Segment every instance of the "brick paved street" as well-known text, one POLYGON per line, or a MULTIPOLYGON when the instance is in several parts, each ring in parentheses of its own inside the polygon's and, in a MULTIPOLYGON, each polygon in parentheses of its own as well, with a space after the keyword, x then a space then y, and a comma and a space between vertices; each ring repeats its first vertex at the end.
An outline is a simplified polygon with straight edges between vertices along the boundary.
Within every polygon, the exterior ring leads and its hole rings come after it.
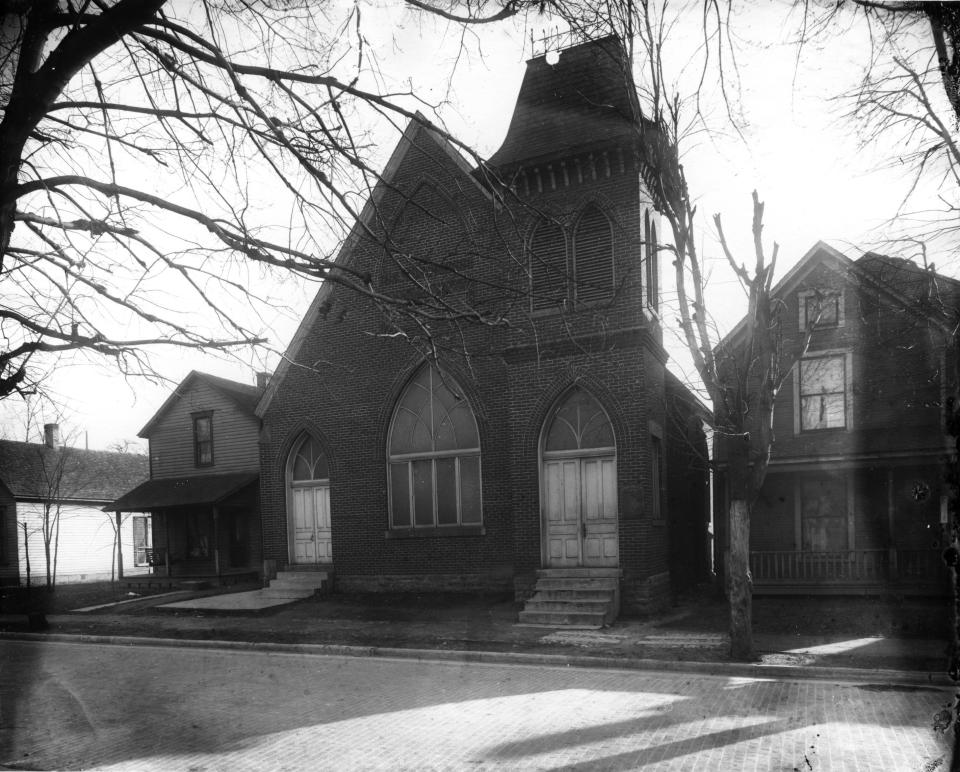
POLYGON ((467 769, 826 770, 946 770, 946 740, 932 730, 933 716, 950 703, 950 692, 938 688, 752 679, 666 673, 504 665, 463 664, 160 647, 0 641, 0 767, 35 769, 95 768, 132 770, 467 769))

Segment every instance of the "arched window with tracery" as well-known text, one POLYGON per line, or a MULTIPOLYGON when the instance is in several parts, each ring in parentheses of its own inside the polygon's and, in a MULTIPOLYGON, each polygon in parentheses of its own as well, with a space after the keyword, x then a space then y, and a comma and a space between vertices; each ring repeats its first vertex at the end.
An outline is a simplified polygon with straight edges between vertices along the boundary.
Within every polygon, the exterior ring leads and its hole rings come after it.
POLYGON ((578 221, 574 234, 574 256, 575 300, 580 303, 589 303, 610 299, 614 288, 613 232, 611 223, 604 213, 595 205, 591 203, 584 211, 578 221))
POLYGON ((388 443, 391 526, 395 528, 479 525, 482 519, 480 452, 479 434, 473 412, 456 382, 432 365, 423 367, 406 387, 398 402, 391 421, 388 443))

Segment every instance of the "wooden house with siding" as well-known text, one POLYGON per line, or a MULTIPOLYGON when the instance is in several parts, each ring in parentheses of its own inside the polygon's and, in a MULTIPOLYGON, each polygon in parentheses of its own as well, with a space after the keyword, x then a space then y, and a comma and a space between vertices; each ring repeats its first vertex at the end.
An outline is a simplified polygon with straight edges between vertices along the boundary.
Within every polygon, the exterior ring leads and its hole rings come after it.
POLYGON ((196 371, 188 375, 138 434, 149 441, 149 480, 115 500, 111 506, 119 518, 124 513, 151 513, 150 530, 144 552, 153 570, 148 577, 128 577, 134 582, 154 582, 175 585, 190 582, 233 583, 258 577, 261 564, 258 471, 259 462, 258 445, 259 421, 253 411, 264 389, 196 371))
POLYGON ((44 443, 34 443, 0 440, 0 585, 41 585, 46 583, 47 563, 44 531, 49 536, 51 545, 50 576, 56 584, 108 580, 114 577, 119 561, 126 561, 131 574, 150 570, 138 557, 136 524, 130 518, 117 523, 102 508, 119 494, 147 478, 148 462, 144 455, 88 450, 62 446, 58 424, 46 424, 44 443))
MULTIPOLYGON (((948 578, 941 557, 947 525, 949 488, 945 481, 951 447, 945 430, 948 407, 957 390, 955 335, 960 299, 960 283, 906 260, 869 253, 854 261, 821 241, 774 287, 773 296, 783 303, 782 334, 784 351, 798 348, 808 330, 811 341, 778 394, 774 414, 774 444, 766 481, 751 511, 750 562, 754 594, 860 593, 945 594, 948 578)), ((716 446, 718 469, 716 512, 727 513, 727 499, 723 483, 724 447, 721 437, 716 446)), ((738 350, 739 326, 718 346, 718 357, 738 350)), ((722 517, 718 524, 718 557, 722 563, 728 537, 722 517)))

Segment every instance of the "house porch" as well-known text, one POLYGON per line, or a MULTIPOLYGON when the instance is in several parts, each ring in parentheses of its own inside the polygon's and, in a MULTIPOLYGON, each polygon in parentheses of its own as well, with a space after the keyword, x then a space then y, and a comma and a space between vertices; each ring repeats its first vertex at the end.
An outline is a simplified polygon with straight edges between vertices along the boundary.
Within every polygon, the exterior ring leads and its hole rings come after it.
POLYGON ((925 596, 945 596, 951 593, 949 572, 944 563, 939 549, 909 549, 889 548, 824 551, 760 550, 750 552, 750 563, 754 595, 772 595, 795 594, 810 595, 889 594, 925 596))

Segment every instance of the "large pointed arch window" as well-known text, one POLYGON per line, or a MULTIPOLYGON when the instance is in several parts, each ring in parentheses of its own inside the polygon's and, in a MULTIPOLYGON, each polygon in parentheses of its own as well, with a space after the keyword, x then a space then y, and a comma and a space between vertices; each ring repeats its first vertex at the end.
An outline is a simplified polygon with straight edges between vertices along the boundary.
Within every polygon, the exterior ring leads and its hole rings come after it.
POLYGON ((607 218, 597 206, 591 205, 586 208, 578 221, 574 235, 574 258, 575 298, 577 302, 587 303, 605 300, 611 297, 614 287, 613 240, 612 226, 607 218))
POLYGON ((456 383, 433 366, 424 366, 407 386, 399 400, 392 419, 388 441, 391 526, 395 528, 479 525, 482 519, 479 434, 473 412, 456 383))

